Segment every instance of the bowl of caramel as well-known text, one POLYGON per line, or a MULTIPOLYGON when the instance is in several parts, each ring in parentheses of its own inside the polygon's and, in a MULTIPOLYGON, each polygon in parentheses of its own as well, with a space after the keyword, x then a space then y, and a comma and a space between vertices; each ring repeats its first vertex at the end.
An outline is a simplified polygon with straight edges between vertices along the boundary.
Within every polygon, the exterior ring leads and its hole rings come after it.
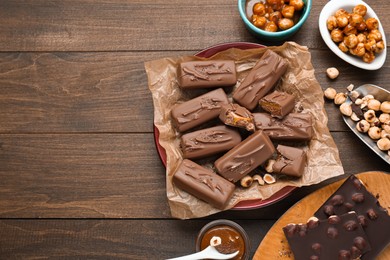
POLYGON ((238 0, 238 7, 240 15, 247 29, 258 38, 267 41, 283 41, 297 33, 309 16, 312 4, 312 0, 238 0))

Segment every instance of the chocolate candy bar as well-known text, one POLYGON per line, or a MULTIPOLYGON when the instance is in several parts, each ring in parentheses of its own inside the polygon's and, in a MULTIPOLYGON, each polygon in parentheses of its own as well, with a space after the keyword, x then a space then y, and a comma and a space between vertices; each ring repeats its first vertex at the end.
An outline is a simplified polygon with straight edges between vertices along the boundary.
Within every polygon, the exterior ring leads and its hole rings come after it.
POLYGON ((241 136, 237 130, 230 128, 224 125, 209 128, 196 131, 182 135, 181 140, 181 149, 183 153, 183 158, 193 159, 202 158, 222 152, 228 151, 229 150, 241 142, 242 139, 241 136))
POLYGON ((295 177, 301 177, 304 172, 306 161, 306 154, 304 150, 294 147, 287 146, 279 144, 276 149, 278 153, 278 157, 277 157, 273 166, 273 172, 295 177))
POLYGON ((171 116, 174 124, 178 131, 183 132, 192 128, 200 125, 206 122, 219 116, 222 106, 229 103, 228 99, 223 89, 219 88, 180 104, 175 106, 171 111, 171 116))
POLYGON ((228 180, 232 182, 236 182, 242 178, 247 174, 263 163, 272 156, 275 151, 274 145, 271 141, 268 136, 261 131, 257 131, 251 135, 224 155, 215 161, 214 165, 217 170, 217 172, 228 180))
POLYGON ((273 118, 270 114, 266 113, 253 113, 255 125, 257 130, 262 130, 273 140, 301 141, 310 141, 313 135, 312 118, 310 114, 306 113, 290 113, 282 119, 273 118))
POLYGON ((184 62, 180 63, 178 70, 178 83, 181 88, 207 88, 211 87, 232 86, 236 84, 237 79, 237 75, 234 60, 209 60, 207 61, 192 61, 184 62))
POLYGON ((223 106, 220 113, 219 117, 221 121, 228 125, 232 126, 246 129, 248 131, 254 131, 255 127, 252 113, 250 111, 243 107, 237 104, 230 103, 230 104, 223 106))
POLYGON ((282 118, 293 110, 295 106, 295 100, 294 96, 287 93, 285 92, 275 91, 271 93, 260 99, 259 104, 264 110, 268 112, 274 117, 282 118))
POLYGON ((364 231, 358 221, 356 213, 352 212, 339 216, 332 216, 328 219, 324 220, 320 220, 313 218, 309 220, 306 224, 290 224, 284 227, 283 230, 294 255, 294 259, 327 259, 331 260, 344 259, 348 260, 357 259, 363 254, 370 250, 370 244, 364 231))
POLYGON ((380 206, 376 197, 368 191, 362 182, 356 177, 356 176, 351 175, 317 211, 314 215, 320 219, 325 219, 331 215, 335 214, 340 215, 350 211, 355 211, 358 216, 359 223, 363 226, 363 228, 366 233, 371 244, 371 251, 363 255, 361 259, 375 259, 378 254, 390 243, 390 217, 385 209, 380 206))
POLYGON ((272 89, 275 84, 286 71, 288 66, 287 62, 280 56, 271 50, 267 50, 245 78, 240 85, 233 94, 233 98, 236 102, 250 110, 253 110, 258 104, 259 100, 263 97, 272 89))
POLYGON ((217 208, 221 209, 225 208, 235 189, 235 185, 215 173, 209 169, 203 167, 188 159, 184 159, 176 171, 173 176, 173 183, 179 188, 187 192, 200 199, 209 203, 217 208))

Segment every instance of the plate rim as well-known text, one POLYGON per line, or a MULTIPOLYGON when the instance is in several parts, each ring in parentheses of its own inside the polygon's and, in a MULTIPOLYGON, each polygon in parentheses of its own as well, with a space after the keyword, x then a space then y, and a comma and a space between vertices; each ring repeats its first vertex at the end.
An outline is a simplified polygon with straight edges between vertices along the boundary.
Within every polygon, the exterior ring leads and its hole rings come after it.
MULTIPOLYGON (((233 210, 249 210, 261 208, 271 205, 289 196, 292 192, 298 188, 294 186, 285 186, 270 197, 266 199, 255 199, 240 201, 230 209, 233 210)), ((222 51, 232 48, 236 48, 244 50, 247 49, 264 48, 268 47, 259 43, 247 42, 244 41, 240 42, 231 42, 221 43, 213 45, 195 53, 194 56, 208 58, 222 51)), ((165 149, 160 145, 159 140, 159 131, 157 127, 153 123, 155 145, 160 159, 166 169, 166 163, 167 158, 165 149)))

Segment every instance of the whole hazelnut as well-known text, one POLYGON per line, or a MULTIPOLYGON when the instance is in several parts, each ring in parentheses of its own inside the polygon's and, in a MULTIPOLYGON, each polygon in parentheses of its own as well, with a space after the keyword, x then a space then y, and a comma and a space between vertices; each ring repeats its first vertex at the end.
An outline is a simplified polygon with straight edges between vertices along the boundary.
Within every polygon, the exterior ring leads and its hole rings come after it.
POLYGON ((377 141, 377 145, 380 150, 385 151, 390 150, 390 139, 386 137, 382 138, 381 138, 377 141))
POLYGON ((370 123, 375 121, 376 117, 375 111, 373 110, 368 110, 364 113, 364 117, 366 121, 370 123))
POLYGON ((390 114, 388 113, 384 113, 380 114, 378 118, 381 123, 385 123, 390 122, 390 114))
POLYGON ((376 140, 381 138, 381 129, 379 127, 375 126, 374 127, 370 127, 368 131, 368 134, 371 139, 376 140))
POLYGON ((369 128, 370 130, 370 122, 369 124, 366 120, 362 119, 364 120, 361 120, 357 123, 356 128, 359 132, 365 133, 368 132, 369 128))
POLYGON ((328 99, 333 100, 335 97, 337 93, 337 92, 334 88, 330 87, 328 87, 324 92, 324 96, 328 99))
POLYGON ((334 100, 334 102, 336 105, 340 105, 346 101, 347 97, 345 93, 342 93, 340 92, 336 94, 334 100))
POLYGON ((352 108, 350 103, 342 103, 339 108, 341 113, 346 116, 350 117, 352 114, 353 113, 352 108))
POLYGON ((331 31, 336 28, 337 28, 337 21, 336 17, 332 15, 333 16, 330 16, 327 20, 327 27, 329 31, 331 31))
POLYGON ((331 79, 334 79, 338 77, 339 76, 339 72, 337 68, 333 67, 331 67, 327 69, 326 72, 327 76, 331 79))
POLYGON ((390 113, 390 101, 386 101, 382 102, 381 107, 380 105, 380 110, 384 113, 390 113))
POLYGON ((381 102, 375 99, 370 99, 369 101, 368 99, 367 108, 371 110, 378 111, 380 110, 381 102))

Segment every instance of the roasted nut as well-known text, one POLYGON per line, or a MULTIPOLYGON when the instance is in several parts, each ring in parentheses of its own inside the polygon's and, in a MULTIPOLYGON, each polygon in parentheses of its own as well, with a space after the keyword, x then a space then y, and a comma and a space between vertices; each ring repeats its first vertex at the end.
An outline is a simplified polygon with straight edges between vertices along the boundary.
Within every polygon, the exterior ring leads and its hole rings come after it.
POLYGON ((348 48, 345 44, 346 43, 342 42, 341 43, 340 42, 338 46, 339 48, 342 52, 348 52, 349 49, 348 48))
POLYGON ((339 76, 339 72, 337 68, 333 67, 331 67, 327 69, 326 72, 327 76, 331 79, 334 79, 338 77, 339 76))
POLYGON ((265 26, 267 22, 267 19, 263 16, 253 15, 252 18, 252 23, 257 27, 263 29, 265 26))
POLYGON ((276 179, 270 174, 268 173, 264 175, 263 180, 266 182, 264 183, 271 184, 272 184, 276 182, 276 179))
POLYGON ((264 28, 265 31, 274 32, 276 32, 278 28, 275 22, 271 21, 270 21, 268 22, 267 22, 264 28))
POLYGON ((353 34, 354 35, 356 36, 357 34, 357 29, 353 26, 350 24, 348 24, 343 30, 344 35, 348 36, 353 34))
POLYGON ((350 93, 350 96, 355 99, 358 99, 360 95, 360 93, 354 90, 353 89, 350 93))
POLYGON ((363 55, 364 55, 366 51, 364 43, 362 43, 358 42, 358 43, 355 47, 350 49, 350 52, 351 54, 359 57, 363 57, 363 55))
POLYGON ((352 120, 356 122, 360 121, 360 118, 356 115, 357 114, 353 112, 351 116, 350 115, 351 120, 352 120))
POLYGON ((301 0, 290 0, 289 4, 294 7, 295 10, 298 11, 302 10, 304 6, 304 2, 301 0))
POLYGON ((337 21, 336 17, 332 15, 333 16, 330 16, 327 20, 327 27, 329 31, 331 31, 335 29, 336 27, 337 29, 338 24, 337 26, 337 21))
POLYGON ((356 47, 358 43, 358 40, 356 35, 355 34, 351 34, 349 35, 345 37, 344 37, 343 41, 346 46, 351 49, 352 48, 356 47))
POLYGON ((337 28, 331 31, 331 38, 334 42, 338 43, 343 41, 344 40, 344 36, 342 30, 341 30, 337 28))
POLYGON ((273 172, 273 166, 276 161, 273 159, 271 159, 267 161, 265 168, 266 172, 271 173, 273 172))
POLYGON ((367 108, 371 110, 378 111, 380 110, 381 102, 375 99, 370 99, 369 101, 368 99, 367 108))
POLYGON ((336 16, 336 18, 338 27, 342 28, 348 25, 349 21, 348 15, 344 14, 343 14, 336 16))
POLYGON ((390 101, 386 101, 382 102, 381 107, 380 105, 380 110, 384 113, 390 113, 390 101))
POLYGON ((371 63, 375 58, 375 56, 373 52, 366 52, 363 56, 363 61, 367 63, 371 63))
POLYGON ((370 30, 378 29, 379 25, 379 23, 377 19, 373 17, 371 17, 367 19, 366 20, 367 29, 370 30))
POLYGON ((368 131, 368 134, 371 139, 376 140, 381 138, 381 129, 379 127, 375 126, 374 127, 370 127, 368 131))
POLYGON ((386 137, 382 138, 381 138, 377 141, 377 145, 380 150, 385 151, 390 150, 390 139, 386 137))
POLYGON ((247 175, 248 176, 244 176, 241 180, 240 183, 242 187, 247 188, 251 186, 253 182, 253 178, 251 176, 247 175))
POLYGON ((222 244, 222 240, 221 237, 217 236, 213 236, 210 240, 210 246, 216 247, 217 246, 222 244))
POLYGON ((361 43, 366 43, 367 41, 366 35, 362 34, 364 33, 359 33, 357 36, 358 42, 361 43))
POLYGON ((388 113, 381 113, 378 118, 381 123, 384 124, 382 123, 386 123, 390 122, 390 114, 388 113))
POLYGON ((282 12, 283 17, 288 18, 293 18, 294 16, 295 8, 293 6, 289 5, 285 5, 282 9, 281 14, 282 12))
POLYGON ((293 27, 294 23, 292 19, 288 18, 283 18, 278 20, 278 25, 279 29, 284 30, 286 30, 292 27, 293 27))
POLYGON ((384 41, 382 40, 378 42, 377 41, 376 46, 375 53, 380 53, 384 50, 385 46, 384 45, 384 41))
POLYGON ((260 186, 261 184, 261 186, 265 184, 264 180, 263 179, 260 175, 257 174, 253 176, 253 181, 257 181, 260 186))
POLYGON ((364 117, 367 122, 371 123, 375 121, 376 117, 375 111, 373 110, 368 110, 364 113, 364 117))
POLYGON ((266 12, 266 11, 264 3, 260 2, 256 3, 253 7, 253 13, 260 16, 264 16, 266 12))
POLYGON ((370 130, 370 122, 369 124, 366 120, 362 119, 364 120, 361 120, 357 123, 356 128, 359 132, 365 133, 368 132, 369 128, 370 130))
POLYGON ((359 14, 363 17, 365 16, 367 11, 367 7, 366 6, 362 4, 359 4, 355 6, 352 11, 353 11, 353 13, 359 14))
POLYGON ((334 88, 328 87, 324 92, 324 96, 328 99, 333 100, 335 97, 337 93, 337 92, 334 88))
POLYGON ((376 41, 373 39, 367 39, 365 43, 364 42, 365 49, 369 52, 374 52, 377 48, 376 41))
POLYGON ((352 108, 350 103, 342 103, 339 108, 341 113, 346 116, 350 117, 352 114, 353 113, 352 108))
POLYGON ((336 94, 334 99, 334 103, 337 105, 340 105, 346 101, 347 97, 348 96, 344 93, 339 92, 339 93, 336 94))
POLYGON ((363 20, 364 20, 362 15, 356 13, 352 13, 350 16, 349 21, 349 26, 350 24, 353 28, 354 27, 359 24, 363 22, 363 20))
POLYGON ((349 92, 351 92, 353 90, 354 86, 355 85, 351 84, 346 87, 349 92))
POLYGON ((389 138, 390 140, 390 133, 388 133, 384 130, 382 130, 381 133, 381 138, 389 138))
POLYGON ((382 35, 378 29, 374 29, 370 31, 367 36, 367 39, 373 39, 377 42, 382 40, 382 35))

